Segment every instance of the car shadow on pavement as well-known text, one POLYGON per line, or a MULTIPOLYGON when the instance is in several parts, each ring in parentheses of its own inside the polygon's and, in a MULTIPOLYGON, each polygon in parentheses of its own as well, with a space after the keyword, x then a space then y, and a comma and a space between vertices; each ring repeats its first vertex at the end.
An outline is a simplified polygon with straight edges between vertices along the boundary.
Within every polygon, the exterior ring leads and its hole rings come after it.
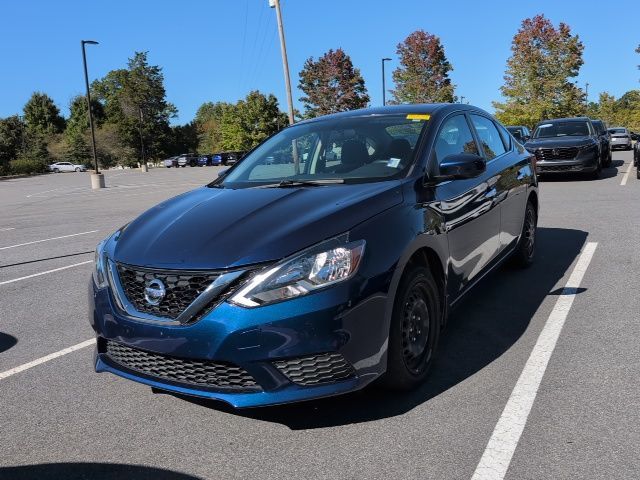
POLYGON ((579 173, 567 173, 538 175, 538 179, 543 182, 551 182, 549 183, 557 182, 559 183, 573 181, 593 181, 602 180, 615 177, 619 174, 619 167, 624 166, 624 161, 620 160, 613 160, 610 166, 603 168, 598 179, 591 178, 589 174, 579 173))
POLYGON ((4 352, 4 351, 8 350, 17 344, 17 339, 11 335, 0 332, 0 353, 4 352))
POLYGON ((53 479, 76 480, 121 480, 125 479, 148 480, 200 480, 200 477, 172 471, 159 468, 133 465, 102 463, 49 463, 42 464, 8 467, 0 467, 0 480, 32 480, 53 479))
POLYGON ((506 265, 487 277, 472 290, 451 313, 447 327, 441 338, 438 356, 430 376, 422 386, 410 392, 393 392, 370 386, 361 391, 346 395, 289 405, 237 410, 212 401, 182 397, 186 400, 210 408, 215 408, 236 415, 283 424, 294 430, 320 428, 363 422, 401 415, 437 396, 467 379, 501 356, 522 336, 539 307, 548 295, 558 295, 557 284, 580 252, 588 234, 583 231, 555 228, 539 228, 537 257, 533 266, 525 270, 516 269, 506 265))

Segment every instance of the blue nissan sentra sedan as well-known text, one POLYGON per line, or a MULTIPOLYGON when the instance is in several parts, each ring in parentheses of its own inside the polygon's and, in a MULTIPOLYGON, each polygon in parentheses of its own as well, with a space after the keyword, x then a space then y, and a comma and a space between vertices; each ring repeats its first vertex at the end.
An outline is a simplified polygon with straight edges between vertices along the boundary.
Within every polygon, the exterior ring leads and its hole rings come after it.
POLYGON ((422 383, 430 371, 449 309, 487 273, 507 259, 526 267, 534 261, 539 198, 533 158, 492 116, 469 105, 445 104, 383 107, 346 112, 297 123, 268 139, 211 183, 156 205, 103 241, 97 248, 94 273, 89 288, 89 318, 98 338, 94 368, 163 390, 224 401, 238 408, 270 405, 335 395, 360 389, 375 380, 394 389, 409 389, 422 383))

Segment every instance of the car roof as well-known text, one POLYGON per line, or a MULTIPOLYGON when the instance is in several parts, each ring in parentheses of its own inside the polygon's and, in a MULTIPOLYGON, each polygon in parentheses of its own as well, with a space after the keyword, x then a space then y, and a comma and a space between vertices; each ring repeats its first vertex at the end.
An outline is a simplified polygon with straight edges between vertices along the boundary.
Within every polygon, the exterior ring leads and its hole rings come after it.
POLYGON ((326 115, 305 120, 296 123, 296 125, 309 123, 331 119, 335 119, 376 115, 391 115, 414 114, 427 114, 432 115, 441 114, 445 114, 451 111, 473 111, 487 114, 487 112, 468 104, 448 103, 439 103, 435 104, 407 104, 372 107, 348 111, 326 115))
POLYGON ((591 121, 591 119, 587 117, 570 117, 566 118, 558 118, 545 120, 538 122, 538 125, 546 123, 565 122, 576 122, 580 121, 582 122, 587 121, 591 121))

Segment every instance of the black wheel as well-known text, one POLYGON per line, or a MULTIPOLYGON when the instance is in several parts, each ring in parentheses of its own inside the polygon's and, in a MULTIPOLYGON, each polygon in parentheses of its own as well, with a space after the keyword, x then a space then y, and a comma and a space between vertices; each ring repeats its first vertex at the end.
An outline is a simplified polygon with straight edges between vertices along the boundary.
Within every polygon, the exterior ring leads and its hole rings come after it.
POLYGON ((609 151, 606 162, 606 166, 609 167, 612 163, 612 155, 611 151, 609 151))
POLYGON ((76 168, 75 171, 77 172, 81 172, 81 169, 80 168, 76 168))
POLYGON ((639 161, 637 168, 637 179, 640 179, 640 163, 639 161))
POLYGON ((526 268, 533 264, 536 248, 537 218, 537 212, 532 202, 528 200, 526 208, 522 231, 518 244, 513 254, 512 263, 521 268, 526 268))
POLYGON ((58 168, 54 168, 53 171, 55 173, 59 173, 59 169, 58 168))
POLYGON ((440 333, 442 308, 440 295, 436 282, 428 269, 422 266, 414 266, 405 272, 396 294, 390 328, 387 370, 381 381, 384 386, 388 388, 407 390, 414 388, 422 383, 427 376, 433 363, 440 333))

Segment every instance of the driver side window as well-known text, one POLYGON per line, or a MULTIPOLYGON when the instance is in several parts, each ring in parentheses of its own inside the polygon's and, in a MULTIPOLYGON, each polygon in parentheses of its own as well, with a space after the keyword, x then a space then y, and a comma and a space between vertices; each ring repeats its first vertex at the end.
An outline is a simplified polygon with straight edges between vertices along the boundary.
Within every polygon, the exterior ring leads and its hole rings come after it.
POLYGON ((464 115, 460 114, 451 117, 446 120, 442 126, 436 138, 435 149, 436 158, 439 165, 445 157, 452 155, 467 153, 478 154, 478 149, 466 119, 464 115))

